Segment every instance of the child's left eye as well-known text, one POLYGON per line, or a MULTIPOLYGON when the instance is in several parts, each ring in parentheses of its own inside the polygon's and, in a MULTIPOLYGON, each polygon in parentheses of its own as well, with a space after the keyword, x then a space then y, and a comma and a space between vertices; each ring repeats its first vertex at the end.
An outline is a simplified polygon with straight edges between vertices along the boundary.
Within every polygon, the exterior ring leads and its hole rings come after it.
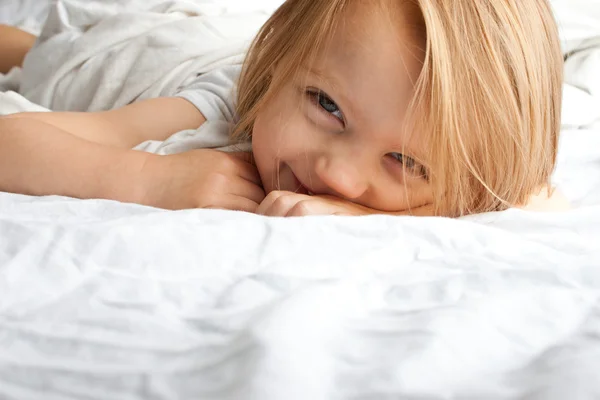
POLYGON ((406 169, 409 173, 417 177, 421 177, 425 179, 428 179, 427 175, 427 171, 425 167, 421 164, 416 161, 411 157, 405 155, 401 153, 390 153, 389 156, 393 158, 402 165, 402 167, 406 169))
POLYGON ((316 91, 308 90, 307 94, 313 103, 322 109, 322 110, 338 119, 343 123, 343 115, 341 111, 337 105, 328 95, 321 91, 316 91))

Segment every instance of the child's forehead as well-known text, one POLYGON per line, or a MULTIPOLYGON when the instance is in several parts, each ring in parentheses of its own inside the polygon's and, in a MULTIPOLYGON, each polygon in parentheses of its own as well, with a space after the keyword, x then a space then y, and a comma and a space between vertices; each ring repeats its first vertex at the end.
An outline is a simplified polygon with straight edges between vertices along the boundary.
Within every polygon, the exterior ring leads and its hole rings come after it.
POLYGON ((338 30, 344 31, 348 34, 352 34, 352 32, 359 34, 367 34, 374 29, 385 29, 391 31, 400 31, 413 36, 423 28, 422 24, 422 16, 420 8, 416 5, 406 1, 382 0, 377 1, 349 1, 344 9, 340 11, 337 17, 337 26, 338 30))
POLYGON ((339 15, 335 30, 329 38, 325 38, 324 44, 317 60, 323 62, 331 58, 349 62, 366 57, 375 58, 384 55, 398 56, 410 48, 412 52, 419 49, 424 49, 424 43, 425 33, 419 31, 411 21, 411 13, 405 12, 398 6, 390 7, 375 6, 376 1, 350 1, 349 6, 339 15))
POLYGON ((406 24, 397 23, 391 16, 379 12, 361 13, 359 7, 344 11, 349 15, 348 21, 341 21, 331 36, 323 45, 320 51, 312 62, 303 64, 310 70, 325 75, 334 73, 338 75, 342 73, 347 76, 362 77, 368 81, 374 79, 376 74, 386 76, 390 84, 405 86, 406 80, 414 83, 418 78, 424 59, 424 50, 422 44, 417 41, 414 34, 405 28, 406 24))

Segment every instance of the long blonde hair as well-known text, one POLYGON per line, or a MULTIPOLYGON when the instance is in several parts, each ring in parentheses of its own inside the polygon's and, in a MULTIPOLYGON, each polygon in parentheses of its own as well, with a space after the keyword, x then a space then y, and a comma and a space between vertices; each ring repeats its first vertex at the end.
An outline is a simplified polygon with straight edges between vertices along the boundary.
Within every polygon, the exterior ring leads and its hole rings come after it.
MULTIPOLYGON (((417 82, 411 110, 419 118, 411 118, 411 129, 423 136, 428 144, 430 164, 428 170, 437 215, 456 216, 500 210, 526 203, 529 197, 544 187, 550 188, 550 178, 555 165, 560 125, 563 60, 555 21, 548 0, 373 0, 368 3, 406 5, 417 9, 418 26, 422 26, 426 45, 423 68, 417 82)), ((260 110, 285 83, 300 73, 300 67, 311 63, 333 34, 349 4, 356 0, 287 0, 264 25, 251 46, 243 68, 238 88, 237 108, 239 120, 232 138, 239 141, 251 137, 254 122, 260 110), (273 72, 276 65, 279 72, 275 80, 273 72)))

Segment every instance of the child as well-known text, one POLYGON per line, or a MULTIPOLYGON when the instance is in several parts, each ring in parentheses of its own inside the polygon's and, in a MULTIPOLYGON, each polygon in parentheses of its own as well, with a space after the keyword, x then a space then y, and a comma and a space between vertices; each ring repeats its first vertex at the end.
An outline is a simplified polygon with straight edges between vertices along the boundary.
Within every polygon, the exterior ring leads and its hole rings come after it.
POLYGON ((555 163, 560 125, 562 74, 562 57, 555 23, 547 0, 396 1, 392 0, 287 0, 260 30, 241 70, 231 69, 205 77, 217 85, 233 85, 240 73, 234 116, 223 116, 236 124, 231 136, 232 142, 252 141, 253 156, 202 149, 164 156, 130 150, 144 141, 166 139, 178 131, 197 127, 217 117, 214 109, 233 107, 232 98, 217 107, 202 99, 202 92, 185 91, 175 96, 145 100, 106 112, 19 114, 0 119, 0 190, 36 195, 58 194, 82 198, 106 198, 172 209, 200 207, 239 210, 275 216, 292 216, 322 214, 363 215, 371 213, 458 216, 516 207, 550 209, 563 205, 549 185, 555 163))

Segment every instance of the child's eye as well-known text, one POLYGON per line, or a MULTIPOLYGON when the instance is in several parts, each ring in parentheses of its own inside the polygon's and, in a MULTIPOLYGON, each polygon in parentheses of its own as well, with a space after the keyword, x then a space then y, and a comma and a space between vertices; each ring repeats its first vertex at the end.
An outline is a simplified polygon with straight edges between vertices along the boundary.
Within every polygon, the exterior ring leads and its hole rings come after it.
POLYGON ((401 164, 403 168, 407 170, 411 174, 417 177, 421 178, 428 179, 427 171, 425 167, 421 164, 416 161, 412 158, 401 153, 390 153, 389 156, 395 159, 399 163, 401 164))
POLYGON ((309 90, 307 94, 312 102, 319 107, 324 111, 329 114, 333 116, 342 122, 343 122, 344 118, 341 111, 337 105, 328 95, 321 91, 309 90))

